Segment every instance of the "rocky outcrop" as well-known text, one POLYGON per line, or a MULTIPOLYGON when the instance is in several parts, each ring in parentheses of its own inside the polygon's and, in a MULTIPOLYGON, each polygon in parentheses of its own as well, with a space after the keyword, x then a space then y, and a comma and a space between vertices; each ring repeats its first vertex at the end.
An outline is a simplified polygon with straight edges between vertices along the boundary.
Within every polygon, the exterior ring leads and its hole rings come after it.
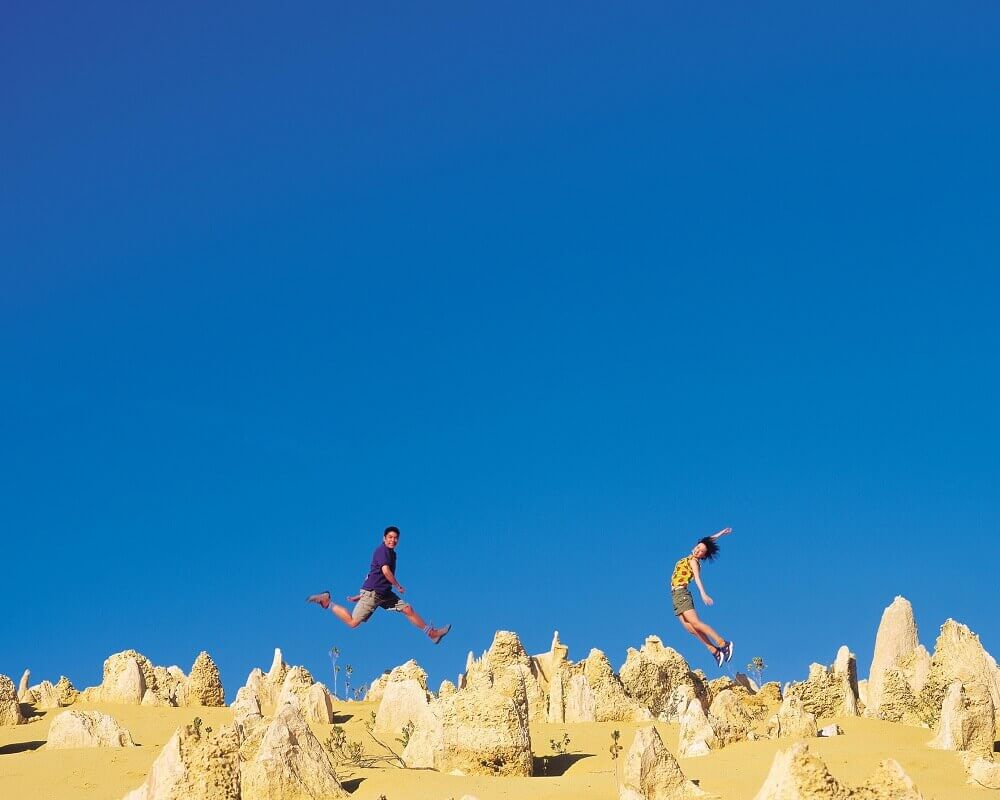
POLYGON ((235 723, 242 726, 255 723, 262 718, 262 710, 259 696, 253 688, 248 686, 238 688, 236 698, 232 705, 235 723))
POLYGON ((217 667, 212 659, 206 651, 202 651, 197 657, 192 666, 187 682, 187 689, 186 706, 225 707, 225 697, 220 675, 217 667))
POLYGON ((817 736, 818 732, 816 716, 803 708, 800 699, 794 696, 786 696, 776 714, 768 722, 767 731, 769 738, 813 738, 817 736))
POLYGON ((323 683, 314 683, 307 691, 302 703, 305 716, 308 721, 324 724, 332 724, 334 720, 333 703, 332 697, 323 683))
POLYGON ((511 680, 496 688, 466 688, 438 701, 442 726, 442 745, 437 764, 442 772, 458 771, 464 774, 511 776, 530 776, 532 772, 531 742, 526 710, 529 703, 520 680, 511 680), (517 695, 510 698, 505 692, 517 695))
MULTIPOLYGON (((238 735, 233 727, 225 726, 214 732, 203 726, 191 724, 180 727, 163 748, 157 757, 144 784, 125 796, 122 800, 240 800, 239 748, 238 735)), ((247 795, 243 794, 242 800, 249 800, 247 795)))
POLYGON ((919 712, 917 699, 912 690, 911 683, 901 669, 892 668, 884 671, 882 675, 880 701, 877 708, 870 706, 866 708, 866 716, 871 716, 885 721, 913 725, 919 725, 923 724, 921 716, 919 712))
POLYGON ((627 695, 620 679, 614 672, 609 660, 603 652, 593 648, 583 664, 583 673, 594 694, 596 722, 621 721, 647 721, 653 718, 649 709, 627 695))
POLYGON ((990 694, 980 683, 964 687, 960 681, 955 681, 949 687, 944 698, 935 738, 929 743, 930 747, 938 749, 974 752, 992 757, 996 727, 994 709, 990 694))
MULTIPOLYGON (((562 687, 561 691, 564 707, 562 722, 571 723, 592 722, 596 721, 596 700, 592 689, 585 675, 581 674, 572 675, 565 684, 562 672, 557 680, 562 687)), ((554 704, 557 691, 553 689, 550 693, 550 698, 554 704)))
POLYGON ((1000 790, 1000 762, 991 754, 984 755, 965 751, 962 755, 968 783, 978 787, 987 789, 1000 790))
POLYGON ((30 684, 30 670, 26 669, 22 675, 17 690, 17 698, 20 703, 31 703, 30 684))
POLYGON ((717 745, 715 731, 698 699, 690 701, 680 717, 680 724, 678 748, 678 756, 685 758, 706 755, 717 745))
POLYGON ((403 664, 385 672, 371 684, 365 697, 365 701, 374 702, 381 701, 384 690, 387 684, 394 681, 415 680, 427 691, 427 674, 416 661, 411 659, 403 664))
POLYGON ((918 695, 919 711, 922 721, 931 727, 937 723, 948 688, 956 681, 961 683, 968 689, 977 685, 988 694, 994 708, 995 724, 1000 728, 1000 673, 995 660, 983 647, 977 635, 964 625, 950 619, 942 625, 930 663, 925 683, 918 695))
POLYGON ((752 729, 757 718, 748 709, 740 694, 733 690, 728 690, 720 693, 713 701, 709 709, 709 719, 715 731, 717 740, 724 745, 739 741, 745 740, 752 729))
POLYGON ((315 682, 310 672, 302 666, 292 666, 287 671, 281 687, 277 695, 276 704, 281 705, 288 702, 296 704, 300 709, 304 709, 308 692, 315 682))
POLYGON ((620 671, 620 678, 627 695, 649 710, 655 716, 665 715, 669 721, 675 721, 679 711, 672 699, 679 687, 690 687, 690 693, 707 700, 704 688, 682 656, 672 648, 664 647, 659 637, 649 635, 640 649, 628 648, 626 659, 620 671))
POLYGON ((523 684, 527 698, 529 718, 533 721, 545 721, 547 713, 547 702, 536 672, 537 668, 534 661, 527 653, 516 633, 509 631, 497 631, 490 647, 479 661, 473 663, 465 676, 465 685, 474 688, 480 688, 491 684, 507 674, 516 673, 523 684))
POLYGON ((45 747, 47 750, 100 747, 117 748, 135 747, 135 743, 129 731, 125 729, 111 716, 95 711, 66 711, 56 716, 50 726, 45 747))
POLYGON ((805 710, 820 718, 851 716, 858 716, 858 707, 856 671, 854 658, 844 646, 838 654, 838 660, 830 669, 818 663, 810 665, 807 681, 790 685, 786 693, 786 697, 797 697, 805 710))
POLYGON ((825 763, 817 756, 811 753, 806 743, 796 743, 789 749, 776 754, 766 780, 754 800, 922 800, 922 796, 898 763, 890 759, 880 762, 867 782, 859 787, 853 788, 839 782, 829 771, 825 763))
POLYGON ((849 789, 838 782, 830 773, 823 761, 811 753, 806 743, 797 743, 789 749, 776 754, 764 783, 756 795, 754 800, 848 800, 851 794, 849 789))
POLYGON ((702 798, 710 796, 685 777, 677 762, 664 745, 659 734, 653 726, 638 729, 624 761, 619 800, 681 800, 685 798, 702 798))
POLYGON ((0 726, 5 726, 21 724, 25 721, 21 711, 16 688, 13 682, 8 676, 0 674, 0 726))
POLYGON ((65 676, 61 676, 55 685, 55 689, 58 705, 63 707, 71 705, 77 701, 79 693, 69 679, 65 676))
POLYGON ((347 793, 339 782, 327 752, 312 732, 294 705, 284 704, 278 710, 274 719, 266 729, 258 749, 240 768, 241 800, 305 800, 347 797, 347 793))
POLYGON ((898 721, 911 711, 905 708, 906 694, 915 696, 922 690, 929 658, 926 649, 920 645, 912 605, 903 597, 897 595, 892 604, 884 610, 877 634, 867 687, 866 716, 893 721, 898 721), (888 680, 892 681, 892 691, 887 697, 883 697, 888 680), (910 691, 904 693, 899 681, 901 676, 910 691), (898 669, 899 676, 891 677, 886 673, 898 669))
POLYGON ((423 726, 428 724, 431 715, 429 694, 416 680, 408 679, 389 683, 385 688, 376 715, 375 730, 387 734, 392 738, 397 738, 408 723, 423 726))
POLYGON ((139 705, 146 691, 145 675, 139 662, 134 656, 128 654, 136 651, 126 651, 126 653, 115 654, 105 661, 104 670, 104 677, 100 686, 87 688, 80 694, 83 702, 139 705))
POLYGON ((46 680, 30 688, 28 692, 29 702, 33 705, 35 709, 53 709, 60 708, 59 695, 54 686, 51 682, 46 680))
POLYGON ((550 648, 548 652, 531 657, 533 671, 543 691, 547 690, 552 679, 562 668, 568 664, 568 656, 569 648, 559 640, 559 632, 555 630, 550 648))

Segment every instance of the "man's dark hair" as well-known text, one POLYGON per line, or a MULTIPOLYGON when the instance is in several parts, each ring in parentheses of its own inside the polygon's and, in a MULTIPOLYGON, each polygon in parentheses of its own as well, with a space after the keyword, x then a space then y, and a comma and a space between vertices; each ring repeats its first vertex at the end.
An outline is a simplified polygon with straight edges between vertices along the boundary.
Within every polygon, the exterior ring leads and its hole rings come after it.
POLYGON ((707 551, 704 560, 711 561, 715 559, 719 552, 720 548, 716 541, 712 537, 708 536, 699 540, 699 543, 706 545, 707 551))
POLYGON ((389 534, 389 533, 394 532, 398 535, 400 535, 400 532, 397 526, 389 526, 385 528, 383 534, 383 538, 389 534))

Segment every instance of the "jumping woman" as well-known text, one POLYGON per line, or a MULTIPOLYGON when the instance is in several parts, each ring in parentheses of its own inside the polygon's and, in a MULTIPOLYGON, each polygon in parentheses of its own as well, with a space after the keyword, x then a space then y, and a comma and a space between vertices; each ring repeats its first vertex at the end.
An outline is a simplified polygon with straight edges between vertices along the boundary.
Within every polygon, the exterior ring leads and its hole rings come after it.
POLYGON ((682 558, 675 565, 671 580, 671 589, 674 612, 685 629, 701 641, 709 649, 718 666, 732 659, 734 642, 725 640, 711 627, 699 619, 694 607, 693 599, 688 585, 693 579, 700 592, 702 600, 706 606, 712 606, 714 602, 705 590, 701 576, 701 562, 714 560, 719 551, 718 539, 733 532, 728 527, 712 535, 700 539, 689 555, 682 558))

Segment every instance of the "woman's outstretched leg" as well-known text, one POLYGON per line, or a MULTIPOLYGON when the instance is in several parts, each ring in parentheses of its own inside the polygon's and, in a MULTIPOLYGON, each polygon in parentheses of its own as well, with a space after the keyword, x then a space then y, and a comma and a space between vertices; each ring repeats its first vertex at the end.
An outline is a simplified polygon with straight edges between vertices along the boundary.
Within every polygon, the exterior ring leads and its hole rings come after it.
POLYGON ((698 630, 690 623, 685 620, 681 617, 678 617, 683 627, 690 633, 702 642, 710 652, 714 655, 718 648, 708 639, 707 635, 698 630))
POLYGON ((723 648, 727 642, 712 628, 698 618, 697 613, 693 610, 687 610, 681 616, 682 620, 692 626, 699 638, 713 642, 717 648, 723 648))

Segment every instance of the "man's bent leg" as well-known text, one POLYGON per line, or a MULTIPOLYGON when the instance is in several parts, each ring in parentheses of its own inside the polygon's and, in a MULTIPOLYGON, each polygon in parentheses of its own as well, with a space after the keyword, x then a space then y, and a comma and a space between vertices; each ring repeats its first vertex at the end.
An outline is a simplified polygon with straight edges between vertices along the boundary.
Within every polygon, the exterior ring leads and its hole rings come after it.
POLYGON ((348 611, 342 607, 336 604, 331 604, 330 607, 331 612, 346 625, 350 628, 356 628, 365 621, 361 619, 354 619, 348 611))

